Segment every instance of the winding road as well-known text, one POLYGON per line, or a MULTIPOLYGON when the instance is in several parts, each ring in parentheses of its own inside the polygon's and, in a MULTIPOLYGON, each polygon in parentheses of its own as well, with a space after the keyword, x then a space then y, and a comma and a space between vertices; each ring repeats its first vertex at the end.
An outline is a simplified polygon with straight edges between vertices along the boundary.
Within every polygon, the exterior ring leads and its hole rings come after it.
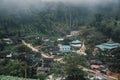
MULTIPOLYGON (((119 80, 117 78, 110 76, 104 74, 97 71, 92 70, 84 67, 83 66, 79 66, 79 68, 80 68, 84 71, 90 73, 90 75, 94 76, 98 76, 102 78, 104 78, 108 80, 119 80)), ((36 52, 39 52, 39 50, 35 48, 30 44, 25 42, 26 41, 22 40, 22 43, 31 49, 36 52)), ((43 53, 41 53, 42 57, 47 58, 54 58, 54 56, 50 56, 43 53)), ((63 58, 57 58, 59 59, 54 59, 54 61, 58 61, 61 62, 63 58)))

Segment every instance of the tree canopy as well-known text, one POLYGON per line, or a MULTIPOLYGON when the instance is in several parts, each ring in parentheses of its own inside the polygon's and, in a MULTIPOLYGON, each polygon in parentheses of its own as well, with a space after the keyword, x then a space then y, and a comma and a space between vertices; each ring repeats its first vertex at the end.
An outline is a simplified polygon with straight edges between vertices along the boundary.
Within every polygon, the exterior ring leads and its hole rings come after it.
POLYGON ((84 76, 85 76, 88 74, 86 73, 79 68, 79 66, 82 66, 87 67, 88 65, 87 61, 85 57, 85 56, 74 53, 69 53, 71 54, 66 55, 63 60, 64 61, 53 63, 52 65, 52 69, 53 73, 55 76, 66 77, 66 80, 74 80, 72 79, 77 80, 82 80, 80 79, 84 80, 84 76))

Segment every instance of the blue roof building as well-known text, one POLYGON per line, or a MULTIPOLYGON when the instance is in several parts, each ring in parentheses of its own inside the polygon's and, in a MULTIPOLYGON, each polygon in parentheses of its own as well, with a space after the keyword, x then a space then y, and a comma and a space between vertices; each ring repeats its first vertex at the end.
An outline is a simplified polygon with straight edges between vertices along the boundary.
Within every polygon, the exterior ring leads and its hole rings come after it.
POLYGON ((60 48, 59 51, 63 53, 66 53, 71 52, 71 46, 67 45, 62 45, 58 48, 60 48))
POLYGON ((102 51, 109 50, 119 47, 120 45, 119 43, 116 43, 111 40, 110 40, 106 43, 104 43, 100 45, 96 45, 96 48, 98 48, 102 51))

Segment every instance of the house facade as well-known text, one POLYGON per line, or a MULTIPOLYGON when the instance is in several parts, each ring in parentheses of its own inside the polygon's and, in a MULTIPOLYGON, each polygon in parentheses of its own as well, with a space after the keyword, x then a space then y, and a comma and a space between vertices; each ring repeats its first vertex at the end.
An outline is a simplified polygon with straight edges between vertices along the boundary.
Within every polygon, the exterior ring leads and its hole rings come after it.
POLYGON ((71 46, 67 45, 63 45, 59 46, 59 51, 62 53, 66 53, 71 52, 71 46))

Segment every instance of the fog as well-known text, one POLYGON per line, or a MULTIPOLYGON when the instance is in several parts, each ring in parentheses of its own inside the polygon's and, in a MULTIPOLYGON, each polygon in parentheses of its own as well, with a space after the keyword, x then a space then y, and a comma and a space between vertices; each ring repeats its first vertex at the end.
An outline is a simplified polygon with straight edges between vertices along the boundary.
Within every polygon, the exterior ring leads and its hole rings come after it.
POLYGON ((42 0, 42 1, 55 2, 61 2, 68 3, 72 3, 75 4, 73 3, 82 4, 90 4, 94 5, 98 4, 111 3, 116 3, 120 0, 42 0))
POLYGON ((54 4, 60 2, 65 3, 63 4, 78 5, 82 5, 90 7, 94 7, 98 5, 103 5, 112 4, 110 3, 114 4, 118 3, 119 0, 0 0, 0 12, 4 11, 4 10, 13 12, 14 10, 16 12, 22 10, 28 10, 32 8, 33 9, 40 9, 38 10, 43 9, 47 6, 49 6, 47 4, 49 3, 54 4))
POLYGON ((79 4, 88 4, 85 6, 90 5, 95 5, 102 4, 100 5, 105 4, 112 3, 116 3, 120 0, 0 0, 0 7, 1 5, 4 6, 9 6, 20 7, 24 7, 35 6, 39 5, 40 6, 44 4, 46 2, 51 2, 49 3, 58 2, 62 2, 68 4, 66 3, 79 4))

